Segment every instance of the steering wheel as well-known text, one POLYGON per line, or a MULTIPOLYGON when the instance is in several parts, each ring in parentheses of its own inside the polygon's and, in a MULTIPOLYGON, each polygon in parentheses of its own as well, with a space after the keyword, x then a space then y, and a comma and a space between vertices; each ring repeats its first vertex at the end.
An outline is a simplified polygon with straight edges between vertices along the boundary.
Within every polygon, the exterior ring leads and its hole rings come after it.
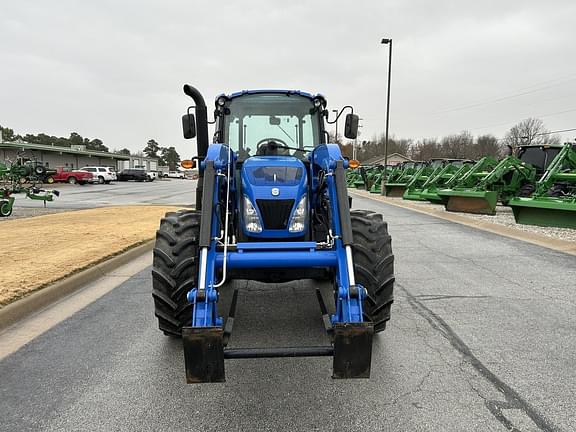
POLYGON ((256 145, 257 150, 256 153, 258 155, 266 155, 269 148, 271 150, 273 149, 275 154, 288 155, 289 153, 289 147, 283 140, 276 138, 262 138, 256 145), (272 146, 268 147, 273 141, 276 145, 273 147, 272 146))

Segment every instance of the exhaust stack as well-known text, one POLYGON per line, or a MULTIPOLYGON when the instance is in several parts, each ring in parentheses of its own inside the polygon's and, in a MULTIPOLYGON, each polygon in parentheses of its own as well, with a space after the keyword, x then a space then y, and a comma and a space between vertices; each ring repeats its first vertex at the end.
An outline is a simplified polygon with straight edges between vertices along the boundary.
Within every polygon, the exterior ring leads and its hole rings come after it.
POLYGON ((197 135, 197 148, 199 171, 199 175, 196 194, 196 210, 201 210, 202 205, 203 187, 203 181, 204 177, 202 168, 200 170, 200 165, 204 160, 206 156, 209 144, 208 131, 207 109, 204 98, 201 94, 195 87, 185 84, 183 88, 184 93, 189 96, 194 100, 195 106, 196 131, 197 135))

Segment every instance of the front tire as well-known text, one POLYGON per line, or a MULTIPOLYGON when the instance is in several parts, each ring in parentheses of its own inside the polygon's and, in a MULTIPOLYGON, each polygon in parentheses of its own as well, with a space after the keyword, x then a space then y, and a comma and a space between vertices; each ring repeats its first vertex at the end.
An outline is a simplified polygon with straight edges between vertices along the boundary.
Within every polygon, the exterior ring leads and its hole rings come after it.
POLYGON ((77 182, 77 178, 72 176, 68 178, 68 183, 71 184, 76 184, 77 182))
POLYGON ((165 334, 170 335, 180 336, 183 326, 190 325, 192 316, 192 306, 186 298, 187 293, 196 286, 198 258, 199 250, 198 246, 201 216, 200 212, 185 210, 177 212, 168 212, 162 220, 156 235, 152 272, 153 284, 153 294, 155 309, 155 315, 158 319, 159 327, 165 334))
POLYGON ((390 318, 390 310, 393 302, 394 270, 394 256, 392 252, 391 237, 388 233, 387 223, 383 219, 381 214, 365 210, 351 210, 351 220, 353 236, 353 242, 352 249, 356 282, 362 285, 366 290, 368 296, 364 303, 364 319, 374 323, 374 332, 380 332, 385 330, 387 322, 390 318))

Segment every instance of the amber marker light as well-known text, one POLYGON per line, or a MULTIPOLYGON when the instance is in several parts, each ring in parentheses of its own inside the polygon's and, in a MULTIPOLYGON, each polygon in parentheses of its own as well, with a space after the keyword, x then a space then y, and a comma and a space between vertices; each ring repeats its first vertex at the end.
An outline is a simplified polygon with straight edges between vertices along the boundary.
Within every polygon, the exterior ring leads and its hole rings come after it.
POLYGON ((348 161, 349 168, 354 169, 358 168, 360 166, 360 162, 358 160, 352 159, 348 161))
POLYGON ((185 160, 181 161, 181 167, 185 169, 191 169, 195 168, 195 161, 193 160, 185 160))

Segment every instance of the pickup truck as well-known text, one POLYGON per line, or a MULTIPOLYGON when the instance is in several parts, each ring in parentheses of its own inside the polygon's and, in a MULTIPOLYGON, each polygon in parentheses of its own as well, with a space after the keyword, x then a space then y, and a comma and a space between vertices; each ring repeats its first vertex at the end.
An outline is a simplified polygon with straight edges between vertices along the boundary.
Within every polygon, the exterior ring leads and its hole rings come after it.
POLYGON ((158 176, 158 172, 156 171, 148 171, 147 174, 149 181, 153 181, 159 178, 158 176))
POLYGON ((51 176, 54 182, 66 182, 70 184, 78 184, 82 185, 92 181, 92 173, 86 171, 76 170, 64 167, 56 167, 56 173, 51 176))
POLYGON ((163 174, 164 178, 177 178, 184 179, 185 177, 184 173, 183 173, 179 171, 168 171, 170 172, 166 173, 163 174))

